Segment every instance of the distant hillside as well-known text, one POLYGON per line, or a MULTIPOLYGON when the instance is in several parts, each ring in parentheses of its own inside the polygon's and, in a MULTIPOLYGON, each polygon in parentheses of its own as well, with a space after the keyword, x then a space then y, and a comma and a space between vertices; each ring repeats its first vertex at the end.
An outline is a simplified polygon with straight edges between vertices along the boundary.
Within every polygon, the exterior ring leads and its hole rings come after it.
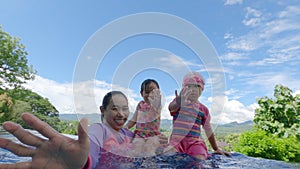
MULTIPOLYGON (((241 123, 233 122, 225 124, 220 125, 212 124, 212 128, 213 128, 216 135, 225 135, 235 133, 242 133, 242 132, 251 130, 253 126, 253 121, 249 120, 251 121, 246 121, 241 123)), ((171 131, 172 129, 172 120, 162 119, 161 122, 161 128, 166 129, 164 130, 171 131)))
POLYGON ((225 135, 235 133, 241 133, 245 131, 250 131, 252 128, 254 123, 252 123, 254 122, 250 120, 241 123, 233 122, 221 125, 215 126, 214 124, 215 134, 218 135, 225 135))
MULTIPOLYGON (((241 123, 233 122, 225 124, 220 125, 212 124, 212 126, 214 130, 216 135, 225 135, 233 133, 240 133, 242 132, 251 130, 253 126, 253 121, 248 121, 241 123)), ((83 117, 88 118, 90 124, 94 123, 101 122, 100 114, 95 114, 97 113, 93 114, 60 114, 59 117, 60 119, 67 120, 76 120, 83 118, 83 117)), ((161 128, 167 131, 167 132, 171 132, 172 128, 172 120, 164 119, 162 119, 161 122, 161 128)))
POLYGON ((97 123, 101 122, 101 118, 100 114, 99 114, 93 113, 95 114, 59 114, 59 118, 63 120, 79 121, 79 119, 83 118, 87 118, 89 122, 89 124, 96 123, 97 123))

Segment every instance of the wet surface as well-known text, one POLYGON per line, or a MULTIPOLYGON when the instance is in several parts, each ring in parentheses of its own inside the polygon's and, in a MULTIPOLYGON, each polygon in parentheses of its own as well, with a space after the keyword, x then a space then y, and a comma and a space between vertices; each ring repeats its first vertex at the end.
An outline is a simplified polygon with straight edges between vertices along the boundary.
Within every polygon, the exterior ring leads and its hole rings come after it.
MULTIPOLYGON (((119 164, 120 167, 125 168, 148 168, 183 169, 193 169, 195 168, 212 169, 218 168, 223 169, 295 169, 300 168, 300 164, 290 163, 280 161, 258 158, 251 157, 238 153, 232 153, 232 157, 228 157, 220 155, 212 154, 208 160, 204 160, 200 161, 193 158, 185 154, 179 153, 168 155, 158 155, 154 157, 136 159, 131 161, 127 163, 119 164)), ((4 149, 0 149, 0 163, 13 163, 26 161, 30 161, 32 158, 24 157, 19 157, 8 151, 4 149)), ((10 138, 17 142, 17 139, 13 137, 9 134, 1 132, 1 137, 10 138)), ((77 136, 73 136, 74 138, 77 136)))
MULTIPOLYGON (((191 157, 184 154, 178 153, 171 155, 159 155, 155 157, 139 159, 137 159, 133 162, 125 164, 119 164, 124 168, 152 168, 185 169, 192 169, 196 168, 211 169, 219 168, 224 169, 295 169, 300 168, 299 164, 288 163, 281 161, 249 157, 239 153, 232 153, 232 157, 228 157, 219 155, 213 155, 210 159, 203 161, 198 161, 191 157)), ((24 161, 30 161, 30 158, 23 157, 19 157, 15 155, 4 149, 0 149, 0 163, 14 163, 24 161)))

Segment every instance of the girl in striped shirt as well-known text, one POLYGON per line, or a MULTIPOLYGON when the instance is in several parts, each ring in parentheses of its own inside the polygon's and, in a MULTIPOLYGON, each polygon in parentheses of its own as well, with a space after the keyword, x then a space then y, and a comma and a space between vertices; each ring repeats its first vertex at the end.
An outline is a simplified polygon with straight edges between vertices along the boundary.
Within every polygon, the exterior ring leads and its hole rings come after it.
POLYGON ((221 154, 230 156, 230 153, 221 150, 218 146, 215 139, 210 123, 210 116, 208 108, 204 105, 198 100, 201 95, 204 88, 205 83, 203 77, 197 72, 191 72, 184 76, 182 87, 180 94, 178 95, 177 91, 175 91, 176 98, 169 104, 169 110, 172 117, 173 115, 173 127, 171 136, 170 141, 170 145, 174 147, 178 152, 182 152, 192 156, 198 159, 207 159, 208 155, 208 151, 205 143, 201 135, 201 126, 202 126, 209 141, 216 154, 221 154))

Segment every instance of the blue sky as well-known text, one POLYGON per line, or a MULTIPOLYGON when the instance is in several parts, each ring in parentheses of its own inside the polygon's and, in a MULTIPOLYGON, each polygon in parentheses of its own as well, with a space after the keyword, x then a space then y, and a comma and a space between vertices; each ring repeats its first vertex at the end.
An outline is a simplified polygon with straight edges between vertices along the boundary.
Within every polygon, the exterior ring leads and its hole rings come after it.
MULTIPOLYGON (((166 106, 174 96, 174 89, 180 89, 182 77, 187 69, 200 72, 206 79, 205 91, 199 100, 210 108, 213 122, 224 123, 235 121, 241 122, 253 119, 254 115, 254 110, 257 106, 256 98, 264 96, 272 97, 274 86, 279 83, 287 86, 296 93, 300 93, 300 16, 300 3, 296 0, 287 1, 283 0, 246 0, 160 1, 156 0, 138 1, 98 1, 37 1, 29 0, 23 1, 12 0, 1 2, 0 11, 0 24, 4 31, 15 37, 19 37, 29 53, 28 60, 38 72, 35 80, 28 83, 27 87, 49 99, 61 113, 97 113, 103 94, 112 89, 122 90, 128 95, 131 109, 133 111, 137 103, 141 99, 139 92, 141 82, 147 78, 154 78, 159 82, 163 95, 163 102, 166 106), (121 34, 140 28, 149 32, 136 34, 132 33, 122 39, 118 39, 121 34), (135 16, 139 16, 139 20, 128 21, 135 16), (214 49, 213 55, 204 51, 214 49), (108 32, 103 34, 105 28, 110 28, 108 32), (102 49, 108 52, 101 55, 102 49), (168 36, 174 32, 176 37, 168 36), (85 52, 95 53, 87 56, 85 52), (187 29, 183 26, 189 26, 194 28, 187 29), (145 14, 151 18, 145 18, 145 14)), ((170 118, 165 106, 162 113, 163 118, 170 118)))

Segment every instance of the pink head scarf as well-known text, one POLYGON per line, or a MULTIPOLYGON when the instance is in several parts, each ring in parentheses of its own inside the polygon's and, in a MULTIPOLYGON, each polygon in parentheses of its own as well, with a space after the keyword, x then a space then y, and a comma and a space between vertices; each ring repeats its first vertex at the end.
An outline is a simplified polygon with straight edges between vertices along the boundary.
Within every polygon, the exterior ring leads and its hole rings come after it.
POLYGON ((189 72, 189 73, 185 75, 183 79, 183 83, 182 85, 183 87, 189 84, 193 84, 198 85, 202 88, 203 91, 204 89, 204 84, 205 86, 204 78, 197 72, 189 72))

